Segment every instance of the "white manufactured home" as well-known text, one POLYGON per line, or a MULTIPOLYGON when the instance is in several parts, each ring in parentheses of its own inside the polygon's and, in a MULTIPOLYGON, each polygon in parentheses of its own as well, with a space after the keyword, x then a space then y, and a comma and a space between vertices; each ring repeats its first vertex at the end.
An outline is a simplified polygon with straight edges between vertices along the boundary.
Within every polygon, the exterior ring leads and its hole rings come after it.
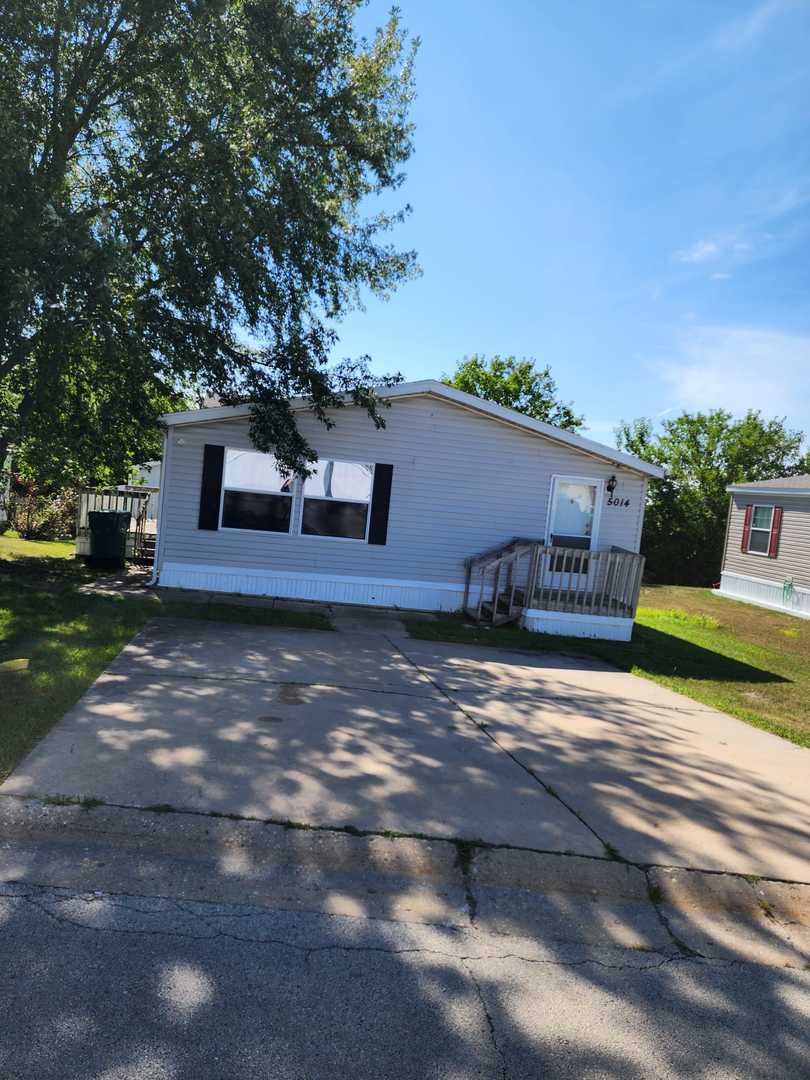
POLYGON ((730 501, 719 595, 783 611, 801 617, 810 618, 810 474, 765 481, 735 484, 728 487, 730 501))
POLYGON ((303 480, 282 475, 272 455, 257 452, 249 437, 249 406, 215 407, 164 416, 166 428, 154 579, 159 586, 435 611, 469 610, 476 619, 493 622, 520 621, 529 628, 562 634, 629 639, 644 564, 639 552, 647 480, 662 475, 657 467, 606 446, 430 380, 399 385, 381 392, 391 407, 384 409, 385 427, 378 430, 363 409, 349 405, 334 412, 334 426, 328 430, 302 402, 295 405, 299 428, 319 457, 313 475, 303 480))

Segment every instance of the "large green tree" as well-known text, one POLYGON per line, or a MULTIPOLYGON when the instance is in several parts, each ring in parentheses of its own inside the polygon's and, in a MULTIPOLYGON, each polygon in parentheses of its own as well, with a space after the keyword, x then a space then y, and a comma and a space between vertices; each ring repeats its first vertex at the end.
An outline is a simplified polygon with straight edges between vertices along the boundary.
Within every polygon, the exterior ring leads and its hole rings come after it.
POLYGON ((412 48, 395 12, 371 40, 359 39, 354 28, 358 0, 0 0, 0 462, 9 446, 53 427, 52 470, 78 452, 72 436, 82 428, 103 447, 104 437, 138 443, 172 397, 197 388, 229 402, 253 401, 253 439, 292 468, 302 468, 313 453, 297 431, 289 400, 303 395, 320 418, 346 394, 383 422, 365 359, 328 368, 327 360, 335 345, 334 322, 368 290, 384 295, 415 270, 413 253, 395 251, 385 236, 406 211, 371 213, 371 197, 399 185, 411 146, 412 48))
POLYGON ((648 418, 621 424, 616 433, 618 447, 666 469, 665 479, 651 482, 646 510, 643 543, 649 577, 659 583, 706 585, 718 580, 723 550, 729 498, 726 485, 810 472, 810 453, 803 453, 803 433, 789 429, 783 419, 765 420, 758 411, 750 411, 741 419, 734 419, 730 413, 720 409, 707 412, 687 413, 665 420, 657 431, 648 418))
POLYGON ((462 359, 452 376, 442 379, 447 385, 516 410, 534 418, 570 430, 577 430, 584 424, 584 418, 573 411, 572 405, 559 399, 557 386, 549 367, 539 368, 533 359, 518 359, 513 356, 494 355, 488 362, 484 356, 473 355, 462 359))

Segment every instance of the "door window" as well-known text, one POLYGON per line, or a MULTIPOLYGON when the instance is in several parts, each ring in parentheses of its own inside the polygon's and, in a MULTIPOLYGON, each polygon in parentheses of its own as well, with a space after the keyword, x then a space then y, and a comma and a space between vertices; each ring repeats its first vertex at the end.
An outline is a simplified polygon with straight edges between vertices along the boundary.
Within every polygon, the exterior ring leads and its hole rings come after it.
POLYGON ((597 489, 596 484, 561 480, 555 484, 555 503, 552 521, 552 534, 550 538, 552 545, 590 549, 596 505, 597 489))

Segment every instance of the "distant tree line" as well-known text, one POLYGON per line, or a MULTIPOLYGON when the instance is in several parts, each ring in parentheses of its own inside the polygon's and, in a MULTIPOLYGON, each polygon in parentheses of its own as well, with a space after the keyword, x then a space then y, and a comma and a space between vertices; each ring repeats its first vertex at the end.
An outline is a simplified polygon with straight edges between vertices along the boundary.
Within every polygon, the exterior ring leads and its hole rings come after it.
POLYGON ((647 577, 652 582, 701 586, 713 584, 719 579, 729 501, 726 485, 810 472, 810 453, 803 450, 805 435, 788 427, 784 418, 765 419, 759 411, 750 410, 742 419, 735 419, 728 411, 717 409, 706 412, 688 413, 664 421, 657 430, 648 418, 622 423, 616 431, 617 447, 665 468, 666 478, 650 483, 641 549, 647 555, 647 577))

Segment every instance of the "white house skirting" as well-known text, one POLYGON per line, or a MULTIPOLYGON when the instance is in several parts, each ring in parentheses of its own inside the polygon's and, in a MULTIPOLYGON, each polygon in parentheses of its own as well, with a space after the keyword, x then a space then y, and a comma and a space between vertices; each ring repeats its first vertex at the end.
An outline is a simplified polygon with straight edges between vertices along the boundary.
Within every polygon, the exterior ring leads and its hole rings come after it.
POLYGON ((633 619, 610 616, 599 616, 580 613, 566 613, 535 609, 527 609, 523 614, 522 625, 527 629, 543 633, 586 638, 595 638, 620 641, 629 641, 632 635, 633 619))
POLYGON ((166 562, 161 568, 158 582, 160 586, 295 599, 419 610, 435 610, 450 611, 461 610, 464 588, 463 583, 452 583, 371 578, 285 571, 281 572, 242 568, 166 562))
POLYGON ((716 595, 739 600, 791 614, 803 618, 810 618, 810 590, 794 586, 790 597, 786 599, 782 583, 724 571, 721 575, 721 585, 716 595))

